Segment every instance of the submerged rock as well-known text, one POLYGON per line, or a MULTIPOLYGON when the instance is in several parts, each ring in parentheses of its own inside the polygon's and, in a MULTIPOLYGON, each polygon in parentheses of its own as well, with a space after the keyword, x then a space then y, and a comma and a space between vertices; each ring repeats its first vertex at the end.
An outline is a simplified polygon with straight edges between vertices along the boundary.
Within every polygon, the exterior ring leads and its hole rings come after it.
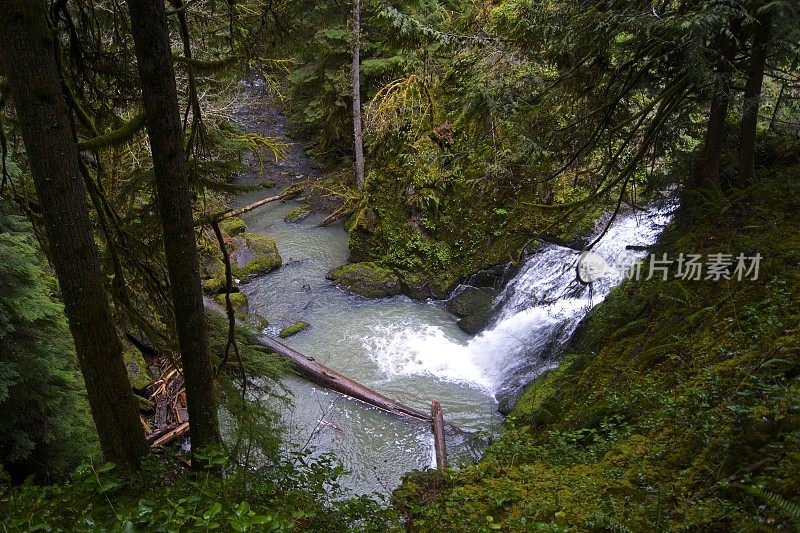
POLYGON ((303 321, 299 321, 285 328, 284 328, 279 331, 278 336, 281 338, 286 338, 296 334, 310 327, 309 323, 303 321))
POLYGON ((252 233, 246 232, 234 238, 232 242, 234 249, 230 256, 233 276, 244 279, 265 274, 281 266, 282 260, 274 240, 268 237, 252 233))
POLYGON ((307 203, 302 203, 289 211, 285 216, 284 220, 288 222, 298 222, 304 219, 310 215, 312 211, 311 205, 307 203))
POLYGON ((355 294, 369 298, 379 298, 400 295, 403 291, 399 277, 393 272, 372 262, 363 262, 343 265, 329 272, 327 277, 337 285, 355 294))

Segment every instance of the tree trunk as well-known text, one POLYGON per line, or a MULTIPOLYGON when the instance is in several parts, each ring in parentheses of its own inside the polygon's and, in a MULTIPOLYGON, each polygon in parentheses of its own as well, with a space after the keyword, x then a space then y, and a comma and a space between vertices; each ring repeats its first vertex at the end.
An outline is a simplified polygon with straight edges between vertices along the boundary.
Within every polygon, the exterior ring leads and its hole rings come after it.
POLYGON ((705 150, 699 173, 702 183, 711 188, 721 189, 720 174, 722 154, 724 147, 726 128, 726 120, 729 104, 729 97, 726 89, 721 93, 715 96, 711 103, 708 126, 705 143, 705 150))
POLYGON ((389 398, 341 374, 318 362, 314 358, 308 357, 288 347, 276 340, 263 334, 257 339, 260 344, 269 350, 291 360, 296 370, 301 376, 314 383, 357 399, 391 413, 430 422, 430 417, 411 407, 389 398))
POLYGON ((128 0, 132 30, 154 167, 155 185, 164 236, 164 242, 177 334, 186 389, 192 447, 194 451, 220 445, 217 395, 213 370, 209 354, 189 185, 187 161, 183 145, 183 137, 164 4, 163 0, 128 0))
POLYGON ((748 67, 748 77, 744 93, 739 152, 739 169, 741 178, 745 180, 752 180, 755 173, 754 156, 758 118, 762 88, 770 36, 771 20, 769 13, 763 13, 756 16, 756 26, 754 30, 753 42, 750 60, 748 67))
POLYGON ((352 26, 353 42, 352 65, 351 71, 352 77, 353 105, 353 120, 355 149, 356 169, 356 179, 359 190, 363 190, 365 181, 365 171, 361 111, 360 76, 360 0, 353 0, 352 26))
POLYGON ((432 430, 434 441, 435 460, 437 469, 442 469, 447 468, 447 457, 445 431, 443 412, 439 400, 433 400, 431 407, 432 430))
POLYGON ((5 0, 0 3, 0 53, 8 79, 37 193, 44 217, 50 252, 62 295, 104 457, 124 470, 133 468, 148 450, 139 418, 137 403, 133 397, 122 357, 122 346, 116 331, 107 299, 97 250, 93 237, 76 144, 67 115, 67 107, 58 76, 54 35, 47 21, 45 1, 41 0, 5 0))

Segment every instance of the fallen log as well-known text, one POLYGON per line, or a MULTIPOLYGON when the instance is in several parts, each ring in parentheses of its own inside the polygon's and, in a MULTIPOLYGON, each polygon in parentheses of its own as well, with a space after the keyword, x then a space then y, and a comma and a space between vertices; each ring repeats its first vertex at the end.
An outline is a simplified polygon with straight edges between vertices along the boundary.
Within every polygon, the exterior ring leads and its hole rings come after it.
POLYGON ((436 465, 437 469, 443 469, 447 467, 447 461, 446 442, 445 438, 443 412, 439 400, 433 400, 431 407, 432 429, 434 440, 434 445, 436 465))
POLYGON ((432 421, 431 417, 411 407, 389 398, 343 375, 292 349, 278 341, 266 335, 256 337, 259 343, 271 351, 290 359, 301 376, 314 383, 357 399, 391 413, 428 422, 432 421))
POLYGON ((176 427, 165 433, 154 441, 150 446, 154 448, 163 446, 172 442, 178 438, 182 436, 189 431, 189 421, 180 424, 176 427))
POLYGON ((252 210, 271 202, 293 199, 303 193, 303 186, 298 184, 288 186, 284 191, 277 195, 262 199, 240 208, 232 209, 211 214, 203 217, 195 221, 194 226, 197 227, 206 225, 229 218, 239 216, 252 210))

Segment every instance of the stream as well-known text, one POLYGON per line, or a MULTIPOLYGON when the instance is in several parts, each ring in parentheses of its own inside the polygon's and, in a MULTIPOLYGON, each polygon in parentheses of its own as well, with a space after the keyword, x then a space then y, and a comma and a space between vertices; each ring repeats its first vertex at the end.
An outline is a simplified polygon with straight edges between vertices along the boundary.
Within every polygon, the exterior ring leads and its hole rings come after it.
MULTIPOLYGON (((443 303, 398 297, 374 300, 357 297, 334 286, 325 278, 328 271, 348 262, 347 234, 341 223, 322 228, 314 227, 325 215, 316 213, 299 223, 285 223, 284 216, 296 203, 270 203, 243 216, 249 230, 275 239, 285 266, 241 287, 249 299, 249 310, 267 317, 271 323, 264 332, 271 334, 301 319, 311 324, 311 328, 283 341, 290 347, 394 399, 428 413, 432 398, 441 401, 446 421, 470 433, 496 434, 502 424, 498 400, 510 405, 524 386, 538 375, 557 364, 558 347, 570 337, 585 314, 624 278, 620 265, 629 265, 646 252, 626 249, 629 244, 639 247, 653 244, 675 207, 670 203, 643 211, 620 214, 594 249, 592 284, 576 282, 576 266, 581 252, 553 244, 545 244, 532 254, 495 300, 496 321, 474 338, 461 331, 443 303)), ((287 430, 286 447, 310 446, 318 453, 333 453, 350 473, 340 482, 355 494, 392 491, 406 472, 433 466, 433 440, 428 425, 389 414, 360 402, 289 376, 284 381, 292 395, 292 405, 279 407, 287 430)), ((235 117, 243 129, 288 140, 286 119, 270 106, 244 103, 235 117)), ((277 176, 280 188, 295 179, 318 175, 300 143, 293 144, 284 158, 263 165, 267 177, 277 176)), ((463 433, 448 433, 448 450, 451 464, 478 458, 481 439, 466 439, 463 433)), ((268 190, 238 195, 233 204, 244 205, 275 193, 268 190)), ((260 183, 257 165, 237 179, 238 184, 260 183)), ((261 92, 251 87, 245 93, 261 92)))

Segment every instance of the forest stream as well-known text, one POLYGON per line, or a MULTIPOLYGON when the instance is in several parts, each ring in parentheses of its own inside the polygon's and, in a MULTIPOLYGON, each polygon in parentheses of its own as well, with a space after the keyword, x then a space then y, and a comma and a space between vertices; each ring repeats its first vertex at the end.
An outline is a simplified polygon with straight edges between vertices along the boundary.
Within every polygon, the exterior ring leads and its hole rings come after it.
MULTIPOLYGON (((618 216, 594 250, 602 260, 594 283, 587 286, 576 281, 575 266, 581 254, 573 249, 546 243, 533 253, 495 300, 495 322, 474 339, 456 327, 456 319, 440 300, 416 301, 406 297, 367 299, 344 292, 325 278, 328 271, 348 262, 347 234, 341 222, 324 228, 315 227, 326 215, 316 212, 298 224, 283 221, 295 202, 268 204, 243 216, 250 231, 274 238, 285 265, 242 286, 249 300, 249 311, 267 317, 271 323, 264 331, 271 335, 302 319, 312 327, 285 340, 286 345, 394 399, 427 412, 433 399, 441 401, 447 422, 465 431, 448 433, 448 450, 451 463, 476 459, 487 436, 499 429, 498 399, 512 402, 525 384, 557 363, 558 346, 569 338, 584 315, 623 279, 618 266, 634 262, 657 237, 675 207, 671 204, 618 216), (484 438, 467 438, 470 433, 484 438)), ((289 376, 283 381, 293 395, 290 407, 280 407, 287 430, 286 449, 311 448, 315 454, 333 453, 350 473, 341 483, 355 493, 390 492, 407 471, 435 466, 432 435, 427 424, 397 416, 289 376)), ((257 159, 236 183, 257 184, 266 177, 282 186, 317 173, 301 144, 288 138, 286 119, 271 106, 261 87, 247 87, 236 118, 243 129, 293 142, 283 159, 263 161, 263 175, 257 159)), ((240 194, 233 202, 237 207, 274 194, 277 189, 240 194)), ((598 224, 597 234, 606 228, 598 224)))

